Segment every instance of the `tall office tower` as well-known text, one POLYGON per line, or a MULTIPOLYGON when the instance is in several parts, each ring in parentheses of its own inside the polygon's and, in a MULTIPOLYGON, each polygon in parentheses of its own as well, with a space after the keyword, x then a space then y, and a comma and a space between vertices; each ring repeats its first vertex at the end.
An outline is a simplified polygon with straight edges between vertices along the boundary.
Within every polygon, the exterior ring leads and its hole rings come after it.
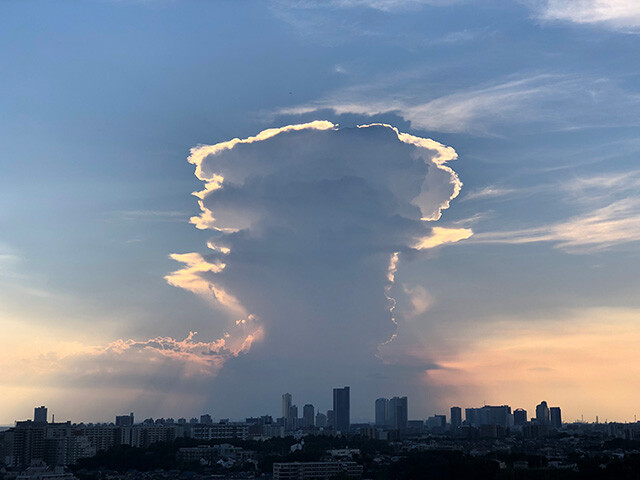
POLYGON ((550 413, 549 408, 546 401, 542 401, 539 405, 536 406, 536 420, 537 424, 542 425, 549 425, 550 421, 550 413))
POLYGON ((526 424, 527 422, 527 411, 521 408, 517 408, 513 413, 514 423, 515 426, 521 426, 526 424))
POLYGON ((460 407, 454 406, 450 408, 450 418, 451 428, 454 430, 458 428, 462 425, 462 411, 460 407))
POLYGON ((562 427, 562 422, 561 411, 560 407, 551 407, 550 410, 550 422, 551 426, 557 429, 563 428, 562 427))
POLYGON ((386 426, 388 418, 389 400, 386 398, 378 398, 375 402, 375 425, 381 427, 386 426))
POLYGON ((303 408, 303 427, 313 427, 314 425, 314 406, 311 404, 306 404, 303 408))
POLYGON ((389 419, 388 423, 391 427, 402 431, 406 430, 408 418, 408 400, 406 396, 402 397, 393 397, 389 402, 389 419))
POLYGON ((350 388, 346 386, 343 388, 333 388, 333 408, 335 420, 335 428, 344 434, 349 433, 350 421, 350 388))
POLYGON ((327 417, 326 415, 321 413, 321 412, 316 413, 315 422, 316 427, 321 428, 323 428, 327 426, 327 417))
POLYGON ((44 405, 39 407, 35 407, 34 410, 34 422, 45 423, 47 422, 47 409, 44 405))
POLYGON ((282 417, 286 419, 286 417, 287 419, 289 414, 289 410, 292 404, 292 398, 291 394, 287 393, 286 393, 282 395, 282 417))

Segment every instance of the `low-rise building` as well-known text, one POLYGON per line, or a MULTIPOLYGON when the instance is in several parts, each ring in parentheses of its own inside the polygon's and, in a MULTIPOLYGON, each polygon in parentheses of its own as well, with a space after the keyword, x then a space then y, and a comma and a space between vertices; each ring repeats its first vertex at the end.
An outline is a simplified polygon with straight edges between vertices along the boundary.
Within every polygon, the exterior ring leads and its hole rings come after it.
POLYGON ((357 479, 362 477, 363 467, 355 462, 347 461, 338 461, 336 462, 298 462, 274 463, 273 468, 273 480, 326 480, 334 476, 344 473, 350 478, 357 479))

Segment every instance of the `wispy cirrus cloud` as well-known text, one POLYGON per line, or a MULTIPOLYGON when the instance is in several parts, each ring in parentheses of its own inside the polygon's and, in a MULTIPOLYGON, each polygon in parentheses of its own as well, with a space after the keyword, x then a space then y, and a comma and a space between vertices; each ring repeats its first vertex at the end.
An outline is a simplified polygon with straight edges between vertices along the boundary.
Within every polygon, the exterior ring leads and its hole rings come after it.
POLYGON ((113 212, 113 216, 122 219, 132 221, 151 221, 164 222, 185 221, 188 217, 188 213, 174 210, 125 210, 121 211, 113 212))
POLYGON ((584 214, 575 216, 567 220, 544 226, 515 230, 479 233, 474 236, 472 242, 483 243, 523 244, 539 242, 550 242, 555 243, 557 247, 569 253, 589 253, 613 247, 640 241, 640 198, 627 198, 612 203, 584 214))
POLYGON ((512 77, 434 97, 432 92, 422 86, 426 82, 418 74, 396 75, 365 84, 356 85, 334 92, 323 99, 305 104, 280 109, 275 113, 287 115, 300 115, 327 109, 339 114, 355 114, 369 116, 396 114, 411 123, 412 127, 432 131, 467 133, 479 135, 500 135, 501 130, 526 127, 542 131, 569 130, 592 127, 640 124, 640 95, 622 91, 614 80, 603 78, 556 74, 535 74, 512 77))
POLYGON ((27 295, 32 297, 49 298, 55 295, 42 286, 40 282, 29 273, 28 274, 24 266, 25 260, 20 252, 16 249, 8 245, 4 245, 0 243, 0 284, 5 292, 12 291, 27 295))
POLYGON ((627 172, 614 172, 585 176, 579 176, 555 182, 518 188, 508 188, 486 187, 466 195, 463 200, 497 198, 505 196, 509 198, 520 194, 554 196, 566 204, 582 210, 582 212, 567 219, 536 227, 487 232, 476 232, 471 243, 490 243, 523 244, 542 242, 554 243, 556 247, 571 253, 587 253, 611 248, 640 241, 640 170, 627 172))
POLYGON ((636 33, 640 33, 640 3, 635 0, 546 0, 535 3, 534 7, 542 20, 565 21, 580 24, 588 24, 601 25, 615 29, 636 33))
POLYGON ((389 12, 404 11, 426 6, 448 6, 467 2, 470 0, 277 0, 274 3, 291 8, 307 8, 357 8, 362 7, 389 12))
POLYGON ((587 176, 581 176, 570 179, 562 184, 562 189, 574 198, 588 202, 592 202, 637 195, 640 188, 640 171, 619 172, 611 172, 597 175, 587 176))
POLYGON ((518 189, 512 188, 500 187, 491 185, 479 189, 473 190, 466 194, 461 201, 464 201, 478 199, 486 199, 506 196, 514 193, 518 192, 518 189))

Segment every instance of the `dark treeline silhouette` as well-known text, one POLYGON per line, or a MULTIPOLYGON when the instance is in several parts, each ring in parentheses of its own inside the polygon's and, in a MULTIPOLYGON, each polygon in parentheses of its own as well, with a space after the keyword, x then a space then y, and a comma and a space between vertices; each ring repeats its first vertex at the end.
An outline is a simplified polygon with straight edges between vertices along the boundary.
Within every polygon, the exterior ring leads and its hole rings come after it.
MULTIPOLYGON (((147 448, 139 448, 122 445, 100 452, 94 457, 81 459, 73 469, 80 480, 92 480, 101 476, 96 473, 102 470, 112 470, 122 473, 133 470, 144 472, 158 469, 216 473, 230 470, 216 464, 204 466, 197 462, 188 465, 177 460, 179 448, 203 445, 229 444, 257 452, 257 471, 270 474, 274 462, 317 461, 324 457, 328 449, 357 448, 361 454, 353 459, 363 465, 366 477, 378 480, 449 479, 508 480, 640 480, 640 453, 627 453, 623 458, 610 458, 599 450, 577 454, 573 457, 578 471, 547 468, 547 461, 543 456, 520 453, 492 453, 477 457, 458 451, 444 451, 438 450, 416 451, 401 454, 399 459, 387 465, 377 465, 373 458, 381 454, 393 454, 393 448, 386 442, 357 437, 306 436, 302 450, 291 452, 289 448, 297 442, 293 437, 277 438, 261 441, 233 439, 206 442, 183 438, 169 443, 156 443, 147 448), (530 468, 524 469, 510 468, 514 461, 525 460, 530 468), (503 462, 509 467, 501 469, 499 462, 503 462)), ((624 440, 610 440, 605 447, 637 447, 637 442, 630 443, 624 440)), ((237 464, 230 471, 255 470, 256 466, 237 464)))

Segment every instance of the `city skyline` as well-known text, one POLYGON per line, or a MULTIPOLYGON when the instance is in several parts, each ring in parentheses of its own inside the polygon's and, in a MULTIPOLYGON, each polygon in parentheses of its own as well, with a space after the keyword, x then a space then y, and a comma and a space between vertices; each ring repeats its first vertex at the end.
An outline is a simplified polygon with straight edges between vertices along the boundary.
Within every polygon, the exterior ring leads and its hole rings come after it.
POLYGON ((27 1, 0 2, 0 66, 0 146, 0 425, 31 414, 24 405, 44 405, 59 418, 110 418, 133 411, 152 417, 207 412, 227 418, 269 414, 286 418, 316 418, 345 425, 375 418, 375 399, 381 399, 378 418, 396 425, 427 418, 436 426, 453 407, 514 405, 546 421, 577 419, 631 421, 640 413, 640 162, 640 62, 637 54, 640 8, 628 0, 249 0, 241 2, 189 2, 169 0, 27 1))
MULTIPOLYGON (((601 423, 598 414, 592 419, 578 418, 572 419, 562 417, 561 407, 551 406, 544 400, 532 408, 524 409, 521 405, 511 409, 509 404, 475 406, 454 405, 445 411, 432 413, 430 417, 410 416, 408 408, 408 396, 389 398, 378 398, 372 401, 372 416, 355 419, 347 424, 369 423, 374 426, 398 429, 406 428, 409 421, 421 420, 426 423, 434 416, 443 416, 450 426, 473 425, 482 409, 501 409, 508 407, 508 413, 515 426, 532 421, 543 425, 551 425, 558 428, 564 423, 601 423), (381 400, 383 401, 382 417, 378 416, 381 400), (541 409, 546 409, 546 414, 540 414, 541 409)), ((232 421, 244 421, 250 418, 260 418, 265 415, 275 420, 282 420, 285 428, 294 430, 309 426, 325 426, 317 424, 317 415, 322 415, 326 421, 327 414, 332 415, 335 404, 329 410, 322 410, 317 404, 305 402, 303 408, 299 410, 293 402, 293 395, 285 392, 282 396, 282 416, 273 415, 271 411, 251 412, 249 416, 234 418, 222 414, 202 413, 195 413, 191 416, 183 414, 179 417, 166 415, 166 420, 172 423, 196 423, 207 424, 232 421), (295 418, 300 423, 291 425, 287 423, 296 414, 295 418)), ((117 426, 134 426, 134 411, 125 415, 114 413, 110 418, 115 418, 115 422, 99 420, 86 420, 91 423, 115 424, 117 426)), ((50 416, 53 424, 56 412, 50 412, 45 405, 33 407, 33 422, 47 422, 50 416)), ((337 401, 345 404, 348 412, 350 403, 350 393, 345 399, 337 401)), ((337 392, 350 391, 350 386, 342 388, 334 388, 334 399, 337 392)), ((622 423, 618 420, 605 418, 603 423, 622 423)), ((84 421, 65 419, 61 422, 84 423, 84 421)), ((136 423, 141 424, 154 417, 148 417, 136 423)), ((327 423, 328 427, 336 428, 336 424, 327 423)), ((165 421, 165 416, 154 419, 165 421)), ((144 413, 136 418, 146 417, 144 413)), ((633 424, 638 420, 634 417, 633 424)), ((496 418, 490 414, 489 418, 496 418)))

